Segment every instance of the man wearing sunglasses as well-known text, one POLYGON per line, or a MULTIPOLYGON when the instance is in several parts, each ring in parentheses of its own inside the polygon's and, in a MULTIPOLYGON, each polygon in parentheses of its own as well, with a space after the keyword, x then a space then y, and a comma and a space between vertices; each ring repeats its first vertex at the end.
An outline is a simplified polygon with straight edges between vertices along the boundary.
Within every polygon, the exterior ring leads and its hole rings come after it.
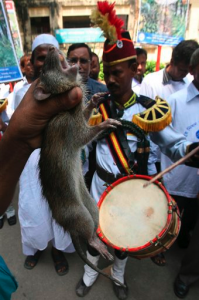
POLYGON ((94 94, 100 92, 106 92, 108 91, 105 85, 97 81, 92 79, 89 77, 91 66, 92 57, 92 53, 90 48, 87 44, 83 43, 76 43, 71 45, 68 49, 67 56, 68 61, 70 65, 78 64, 79 68, 79 72, 82 77, 83 81, 86 85, 87 89, 87 100, 89 101, 94 94))

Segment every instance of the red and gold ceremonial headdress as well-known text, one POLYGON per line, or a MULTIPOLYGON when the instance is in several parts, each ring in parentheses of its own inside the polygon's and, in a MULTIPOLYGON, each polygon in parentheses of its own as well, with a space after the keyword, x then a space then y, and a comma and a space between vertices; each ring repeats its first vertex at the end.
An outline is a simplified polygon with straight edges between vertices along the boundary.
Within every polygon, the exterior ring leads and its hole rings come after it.
POLYGON ((115 2, 109 5, 108 1, 97 1, 97 8, 93 10, 90 18, 93 25, 102 29, 103 33, 106 38, 104 45, 103 54, 102 61, 103 59, 103 64, 110 65, 114 65, 120 62, 136 58, 136 52, 132 40, 131 40, 129 32, 122 29, 122 27, 124 24, 123 20, 117 17, 115 9, 114 10, 115 2))

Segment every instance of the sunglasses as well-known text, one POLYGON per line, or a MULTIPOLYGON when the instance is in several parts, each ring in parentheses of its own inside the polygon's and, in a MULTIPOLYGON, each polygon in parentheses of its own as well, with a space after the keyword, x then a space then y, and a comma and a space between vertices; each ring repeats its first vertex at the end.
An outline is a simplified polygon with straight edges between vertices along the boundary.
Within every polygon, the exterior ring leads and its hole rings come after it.
POLYGON ((74 57, 74 58, 67 59, 68 63, 71 65, 77 64, 78 62, 78 60, 81 65, 85 65, 89 63, 91 61, 88 59, 82 58, 78 58, 74 57))

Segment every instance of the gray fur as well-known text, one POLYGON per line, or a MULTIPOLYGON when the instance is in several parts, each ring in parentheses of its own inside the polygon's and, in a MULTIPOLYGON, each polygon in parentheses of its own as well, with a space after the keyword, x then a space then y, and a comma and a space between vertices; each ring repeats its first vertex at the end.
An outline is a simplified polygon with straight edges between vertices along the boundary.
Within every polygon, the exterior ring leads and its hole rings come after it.
MULTIPOLYGON (((97 204, 91 197, 86 187, 82 173, 81 152, 82 147, 96 137, 103 130, 116 125, 116 122, 108 120, 98 125, 90 127, 87 123, 88 114, 83 110, 83 100, 77 106, 70 110, 59 114, 50 121, 44 132, 39 164, 40 172, 40 176, 43 194, 47 200, 53 216, 57 223, 63 227, 65 231, 70 232, 76 251, 85 262, 87 264, 98 272, 122 285, 119 281, 104 273, 92 264, 87 258, 80 245, 80 238, 82 238, 92 246, 96 248, 104 257, 112 258, 105 246, 96 235, 99 220, 97 204)), ((40 83, 34 92, 35 98, 39 100, 43 100, 51 95, 61 93, 70 89, 75 86, 81 87, 84 95, 85 88, 82 83, 76 66, 71 70, 69 66, 63 71, 59 60, 58 49, 52 48, 47 55, 40 78, 40 83)), ((62 63, 65 67, 66 62, 62 63)))

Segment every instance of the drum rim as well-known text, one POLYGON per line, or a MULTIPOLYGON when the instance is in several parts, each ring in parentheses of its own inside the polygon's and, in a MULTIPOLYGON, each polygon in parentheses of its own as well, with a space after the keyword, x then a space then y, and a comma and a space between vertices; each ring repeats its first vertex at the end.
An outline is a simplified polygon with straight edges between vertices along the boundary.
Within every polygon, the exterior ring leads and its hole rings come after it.
MULTIPOLYGON (((158 243, 159 240, 166 234, 171 223, 173 218, 172 213, 172 208, 173 202, 172 204, 172 199, 165 187, 162 184, 162 183, 156 180, 153 184, 154 184, 160 188, 165 193, 168 204, 168 212, 166 225, 165 225, 160 233, 155 237, 151 240, 145 244, 141 246, 132 248, 126 247, 128 248, 119 247, 115 245, 110 241, 106 238, 100 226, 100 224, 97 229, 97 233, 100 239, 108 245, 115 249, 122 251, 132 252, 136 252, 145 249, 149 247, 153 244, 158 243)), ((101 206, 107 195, 114 187, 123 182, 128 180, 135 179, 144 179, 148 180, 152 179, 152 177, 144 175, 128 175, 119 179, 112 184, 110 184, 102 194, 98 203, 98 205, 97 203, 99 210, 101 206)))

